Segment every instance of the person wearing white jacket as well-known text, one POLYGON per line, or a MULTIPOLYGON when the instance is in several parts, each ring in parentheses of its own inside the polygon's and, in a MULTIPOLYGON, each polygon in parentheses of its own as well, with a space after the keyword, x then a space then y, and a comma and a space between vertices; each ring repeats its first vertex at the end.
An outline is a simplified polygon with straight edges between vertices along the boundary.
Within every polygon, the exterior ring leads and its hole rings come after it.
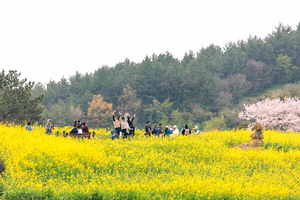
POLYGON ((171 135, 178 136, 179 134, 179 130, 176 125, 174 125, 173 130, 173 134, 171 135))
POLYGON ((120 121, 122 134, 123 138, 127 138, 129 131, 130 128, 128 123, 125 117, 122 117, 122 120, 120 121))

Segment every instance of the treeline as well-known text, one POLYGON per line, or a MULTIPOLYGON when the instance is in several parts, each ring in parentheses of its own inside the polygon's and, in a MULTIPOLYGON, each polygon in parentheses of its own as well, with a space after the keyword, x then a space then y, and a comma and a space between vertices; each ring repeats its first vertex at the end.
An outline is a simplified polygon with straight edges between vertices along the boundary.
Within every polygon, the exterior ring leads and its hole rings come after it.
POLYGON ((146 121, 176 124, 180 127, 184 124, 197 125, 203 128, 218 126, 222 128, 237 126, 240 122, 235 111, 236 106, 243 97, 256 94, 275 84, 295 83, 299 81, 300 59, 300 22, 295 30, 280 23, 266 38, 259 38, 255 36, 251 36, 245 41, 230 42, 223 49, 212 44, 196 53, 191 51, 185 54, 182 60, 176 59, 169 51, 164 54, 148 56, 140 63, 135 63, 127 59, 123 62, 117 64, 113 67, 104 66, 89 74, 81 74, 77 72, 68 79, 63 77, 59 82, 50 81, 45 88, 42 84, 36 84, 32 92, 34 97, 44 93, 42 104, 46 108, 43 114, 44 117, 49 118, 58 126, 70 125, 75 118, 88 121, 92 126, 107 127, 112 126, 111 117, 112 109, 122 110, 137 115, 137 126, 142 127, 146 121), (103 114, 102 111, 109 114, 103 114))

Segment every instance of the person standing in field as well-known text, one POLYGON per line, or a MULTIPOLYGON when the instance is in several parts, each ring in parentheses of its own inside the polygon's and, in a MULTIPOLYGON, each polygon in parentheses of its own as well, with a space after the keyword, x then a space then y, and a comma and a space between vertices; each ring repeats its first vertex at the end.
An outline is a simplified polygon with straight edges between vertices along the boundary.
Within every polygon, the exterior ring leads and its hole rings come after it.
POLYGON ((200 131, 197 125, 196 125, 193 130, 192 133, 194 133, 196 135, 200 133, 200 131))
POLYGON ((184 130, 183 128, 181 132, 182 134, 183 135, 187 135, 191 134, 191 131, 188 127, 188 125, 185 125, 184 130))
POLYGON ((119 139, 121 130, 121 124, 119 120, 122 113, 122 111, 118 113, 120 114, 117 116, 116 114, 115 116, 116 110, 114 110, 113 113, 113 123, 115 130, 115 134, 119 139))
POLYGON ((174 125, 173 130, 173 134, 171 134, 175 137, 179 135, 179 130, 176 125, 174 125))
POLYGON ((131 118, 130 119, 130 115, 131 114, 127 113, 128 117, 127 115, 127 121, 129 125, 130 129, 129 132, 129 136, 134 136, 135 132, 135 127, 133 125, 133 121, 136 115, 134 114, 135 115, 131 118))
POLYGON ((169 126, 166 126, 165 131, 165 136, 170 137, 170 132, 171 134, 169 126))
MULTIPOLYGON (((129 131, 130 128, 128 122, 126 120, 125 116, 123 116, 121 122, 120 121, 121 126, 121 130, 123 138, 123 139, 126 138, 127 138, 129 131)), ((126 116, 127 118, 127 115, 126 116)))
POLYGON ((33 127, 31 127, 31 123, 32 122, 28 121, 26 127, 26 131, 31 131, 35 128, 33 127))
POLYGON ((52 123, 51 125, 51 121, 52 120, 48 119, 46 124, 45 125, 46 130, 46 134, 52 134, 52 129, 54 129, 54 127, 52 123))
POLYGON ((173 133, 173 131, 172 124, 169 124, 170 135, 174 134, 173 133))
POLYGON ((150 121, 147 121, 145 128, 145 133, 146 131, 145 136, 151 136, 151 130, 150 121))
POLYGON ((159 136, 162 136, 163 134, 162 123, 159 123, 158 132, 159 130, 159 136))
POLYGON ((152 135, 159 136, 159 131, 156 124, 155 123, 153 130, 152 131, 152 135))
POLYGON ((184 127, 180 130, 181 134, 182 132, 185 128, 185 125, 182 126, 184 127))

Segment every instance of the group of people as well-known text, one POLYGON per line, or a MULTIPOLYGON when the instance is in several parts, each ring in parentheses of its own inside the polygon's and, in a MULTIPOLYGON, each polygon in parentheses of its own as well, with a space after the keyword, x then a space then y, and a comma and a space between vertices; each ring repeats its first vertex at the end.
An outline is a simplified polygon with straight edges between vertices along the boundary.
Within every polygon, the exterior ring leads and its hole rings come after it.
POLYGON ((86 122, 84 122, 80 123, 80 120, 74 120, 73 128, 70 132, 70 133, 77 134, 89 133, 89 130, 87 125, 86 122))
MULTIPOLYGON (((73 129, 69 132, 71 133, 80 134, 86 133, 89 133, 89 130, 87 124, 84 122, 81 123, 80 120, 75 120, 73 125, 73 129)), ((54 125, 52 124, 50 119, 48 119, 46 125, 45 123, 46 134, 52 134, 52 130, 54 129, 54 125)), ((28 121, 26 126, 26 130, 29 131, 33 130, 34 128, 35 127, 31 127, 31 123, 32 122, 28 121)))
MULTIPOLYGON (((45 123, 46 134, 52 134, 52 130, 54 129, 54 125, 50 123, 52 122, 50 121, 52 120, 48 119, 46 125, 45 123)), ((31 127, 31 123, 32 122, 28 121, 26 127, 26 131, 31 131, 36 127, 31 127)))
MULTIPOLYGON (((179 134, 179 130, 177 126, 175 124, 172 128, 172 124, 168 124, 170 125, 168 127, 167 125, 163 131, 162 123, 161 122, 157 128, 157 124, 155 124, 153 129, 151 129, 150 121, 147 121, 147 123, 145 127, 145 135, 148 136, 154 135, 159 137, 163 137, 168 136, 166 137, 172 136, 170 137, 178 136, 179 134)), ((192 130, 188 128, 188 125, 184 125, 180 132, 183 135, 188 135, 192 133, 197 134, 200 132, 198 126, 195 126, 195 127, 192 132, 192 130)))
MULTIPOLYGON (((135 128, 133 123, 135 117, 135 113, 132 118, 128 112, 122 117, 122 110, 116 116, 116 109, 113 112, 113 120, 114 130, 111 131, 112 137, 113 140, 117 138, 127 138, 135 135, 135 128)), ((170 124, 163 129, 162 123, 159 123, 158 128, 156 123, 152 130, 150 121, 147 121, 145 128, 145 136, 152 136, 152 135, 160 137, 167 137, 171 136, 172 137, 177 136, 181 133, 183 135, 188 135, 192 133, 197 134, 200 132, 197 125, 193 130, 189 129, 188 125, 184 125, 182 129, 179 132, 178 126, 170 124)), ((73 129, 69 133, 77 134, 90 133, 86 122, 80 122, 80 120, 75 120, 73 125, 73 129)), ((52 130, 54 129, 54 125, 52 124, 50 119, 48 119, 46 125, 45 123, 46 134, 52 134, 52 130)), ((32 131, 31 124, 29 120, 26 126, 26 130, 32 131)))
MULTIPOLYGON (((73 128, 72 129, 69 133, 78 134, 89 133, 89 130, 87 124, 84 122, 81 123, 80 120, 74 120, 73 128)), ((52 130, 54 129, 54 125, 50 123, 52 122, 50 121, 52 120, 48 119, 46 124, 45 125, 46 130, 46 134, 52 134, 52 130)))
POLYGON ((117 138, 121 138, 121 137, 125 138, 132 137, 135 135, 135 128, 133 124, 134 119, 135 117, 135 113, 132 118, 129 113, 127 113, 122 117, 121 118, 122 112, 121 110, 119 113, 119 115, 115 115, 116 111, 115 109, 113 112, 113 120, 114 130, 111 131, 112 137, 113 140, 117 138))
MULTIPOLYGON (((134 119, 135 117, 135 113, 132 118, 129 113, 125 113, 124 117, 123 115, 122 117, 122 111, 120 111, 117 116, 116 114, 116 110, 114 110, 113 113, 113 120, 114 130, 111 131, 112 137, 113 140, 117 138, 127 138, 131 136, 133 137, 135 134, 135 128, 133 124, 134 119)), ((180 132, 179 131, 178 127, 175 125, 170 124, 163 129, 162 124, 161 122, 157 128, 157 125, 155 124, 153 129, 151 128, 150 121, 147 121, 147 123, 145 127, 145 136, 149 136, 154 135, 159 137, 172 136, 170 137, 177 136, 181 133, 182 135, 197 134, 200 132, 198 126, 195 126, 194 130, 189 129, 188 125, 184 125, 180 132)))

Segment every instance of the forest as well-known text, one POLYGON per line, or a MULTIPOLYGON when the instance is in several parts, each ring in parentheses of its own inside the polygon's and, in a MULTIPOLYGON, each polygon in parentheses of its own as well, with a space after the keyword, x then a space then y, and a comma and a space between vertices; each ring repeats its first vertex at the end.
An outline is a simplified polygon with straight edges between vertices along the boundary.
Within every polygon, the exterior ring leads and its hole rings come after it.
POLYGON ((280 23, 264 39, 249 35, 248 39, 229 43, 222 48, 213 44, 207 47, 199 48, 199 52, 186 52, 182 60, 174 57, 169 51, 163 54, 148 56, 140 63, 134 63, 128 59, 113 66, 103 66, 90 73, 82 74, 78 72, 68 78, 62 77, 60 81, 51 81, 45 85, 37 82, 32 89, 32 99, 44 94, 41 104, 45 108, 42 114, 43 119, 50 118, 55 126, 72 125, 73 119, 79 119, 86 122, 90 127, 112 128, 112 116, 113 110, 128 112, 132 115, 136 113, 135 126, 143 128, 148 119, 152 123, 175 124, 179 127, 185 124, 192 126, 197 125, 202 129, 216 128, 223 129, 236 127, 242 122, 238 117, 238 113, 243 107, 240 102, 243 98, 255 95, 275 85, 284 84, 295 84, 299 82, 300 58, 300 22, 294 31, 291 26, 280 23))

